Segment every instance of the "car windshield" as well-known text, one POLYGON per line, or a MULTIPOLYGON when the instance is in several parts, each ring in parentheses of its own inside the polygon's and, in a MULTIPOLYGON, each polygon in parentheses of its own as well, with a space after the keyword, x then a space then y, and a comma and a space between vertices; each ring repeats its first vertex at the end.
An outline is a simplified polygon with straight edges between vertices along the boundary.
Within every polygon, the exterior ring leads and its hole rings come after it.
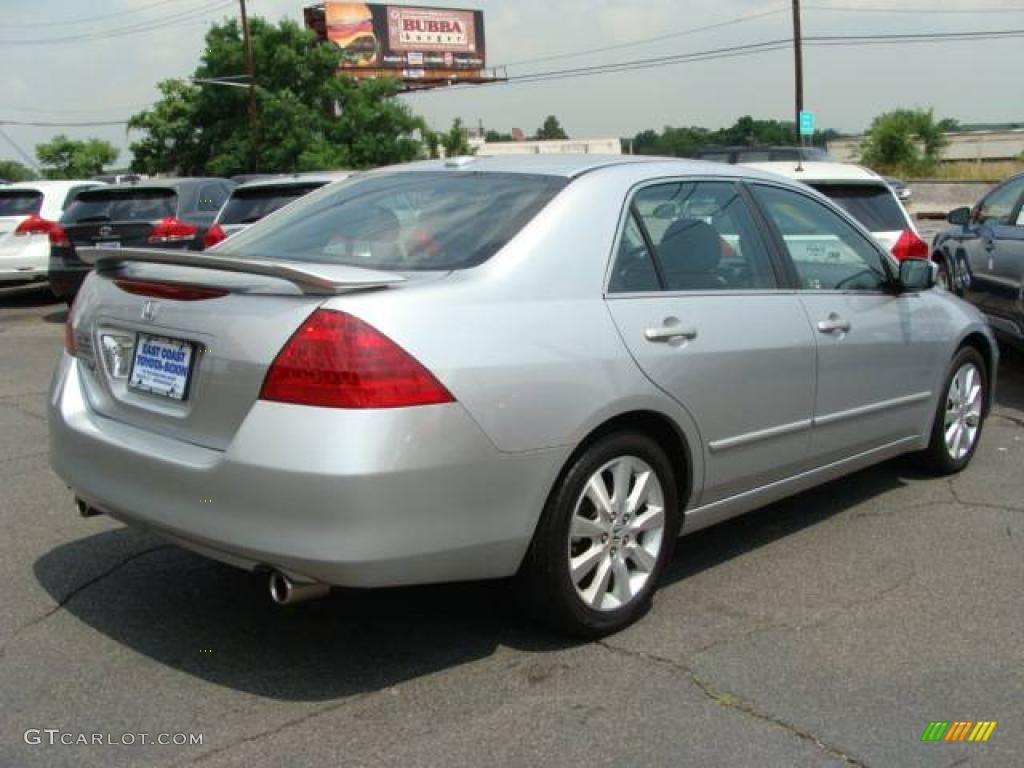
POLYGON ((398 271, 463 269, 483 263, 515 236, 567 183, 564 178, 522 174, 455 172, 397 172, 364 177, 317 191, 273 217, 233 237, 218 248, 218 255, 337 264, 398 271))
POLYGON ((71 224, 95 221, 155 221, 175 214, 177 195, 172 188, 130 188, 117 189, 92 190, 80 193, 61 218, 62 222, 71 224))
POLYGON ((811 185, 840 206, 871 232, 884 232, 904 230, 908 228, 907 219, 889 187, 881 184, 821 184, 815 183, 811 185))
POLYGON ((326 182, 318 181, 309 183, 254 187, 236 189, 229 199, 219 217, 219 223, 227 225, 246 224, 257 221, 297 199, 323 186, 326 182))
POLYGON ((40 191, 22 189, 6 190, 0 189, 0 216, 22 216, 36 214, 40 211, 44 197, 40 191))

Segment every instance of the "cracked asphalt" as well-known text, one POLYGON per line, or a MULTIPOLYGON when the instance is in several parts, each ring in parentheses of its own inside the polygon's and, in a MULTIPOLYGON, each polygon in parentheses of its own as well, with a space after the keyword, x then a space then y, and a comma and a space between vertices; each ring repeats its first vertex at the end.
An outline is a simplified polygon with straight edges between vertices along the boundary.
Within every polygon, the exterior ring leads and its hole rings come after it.
POLYGON ((929 479, 903 460, 870 469, 684 539, 653 610, 638 626, 600 642, 573 645, 548 636, 519 616, 503 583, 481 583, 371 592, 337 590, 330 598, 284 609, 271 605, 262 579, 200 558, 104 518, 79 519, 66 488, 47 468, 45 402, 50 373, 61 348, 63 312, 42 290, 2 292, 0 299, 0 567, 4 582, 0 635, 0 767, 39 766, 480 766, 1021 766, 1024 738, 1024 357, 1004 352, 998 400, 972 467, 954 479, 929 479), (26 729, 55 729, 72 734, 202 733, 197 746, 27 744, 26 729), (929 720, 998 720, 989 743, 919 743, 929 720))

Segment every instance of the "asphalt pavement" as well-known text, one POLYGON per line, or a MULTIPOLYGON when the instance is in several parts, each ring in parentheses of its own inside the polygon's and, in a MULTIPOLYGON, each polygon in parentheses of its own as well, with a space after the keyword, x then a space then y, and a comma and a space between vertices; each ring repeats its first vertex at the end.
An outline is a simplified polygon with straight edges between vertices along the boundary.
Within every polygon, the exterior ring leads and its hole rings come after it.
POLYGON ((80 519, 69 492, 48 468, 45 413, 48 379, 61 348, 64 308, 37 290, 0 293, 0 651, 0 767, 41 766, 482 766, 1014 766, 1024 751, 1024 357, 1004 354, 997 402, 972 466, 951 480, 926 477, 905 460, 887 463, 683 539, 652 611, 635 627, 598 643, 569 643, 550 636, 519 615, 503 582, 378 591, 337 590, 327 599, 284 608, 270 604, 263 579, 195 556, 103 517, 80 519), (924 729, 933 721, 998 721, 987 743, 920 742, 924 729))

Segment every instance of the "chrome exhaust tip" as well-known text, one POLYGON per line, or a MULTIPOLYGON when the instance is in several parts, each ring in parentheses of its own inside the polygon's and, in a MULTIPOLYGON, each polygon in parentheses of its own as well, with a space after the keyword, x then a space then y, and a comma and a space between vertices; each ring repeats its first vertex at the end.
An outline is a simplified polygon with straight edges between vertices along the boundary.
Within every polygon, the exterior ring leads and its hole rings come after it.
POLYGON ((277 605, 289 605, 326 596, 330 591, 330 585, 318 582, 296 582, 285 574, 279 571, 272 571, 269 576, 268 583, 271 598, 277 605))
POLYGON ((75 505, 81 517, 86 518, 102 515, 103 513, 99 510, 87 504, 83 499, 75 497, 75 505))

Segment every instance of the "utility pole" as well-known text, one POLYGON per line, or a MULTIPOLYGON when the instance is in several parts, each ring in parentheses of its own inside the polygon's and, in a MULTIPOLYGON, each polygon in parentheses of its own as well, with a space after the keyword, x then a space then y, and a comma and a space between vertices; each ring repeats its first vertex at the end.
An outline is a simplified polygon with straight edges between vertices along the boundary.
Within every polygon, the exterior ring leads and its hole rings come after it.
POLYGON ((251 172, 257 172, 259 163, 259 128, 257 111, 252 43, 250 35, 246 6, 246 0, 239 0, 240 6, 242 31, 249 88, 249 95, 248 112, 251 141, 251 172))
POLYGON ((802 143, 802 138, 800 134, 800 113, 804 110, 803 89, 803 75, 802 42, 800 5, 799 0, 792 0, 793 18, 793 38, 795 61, 795 127, 798 143, 802 143))

